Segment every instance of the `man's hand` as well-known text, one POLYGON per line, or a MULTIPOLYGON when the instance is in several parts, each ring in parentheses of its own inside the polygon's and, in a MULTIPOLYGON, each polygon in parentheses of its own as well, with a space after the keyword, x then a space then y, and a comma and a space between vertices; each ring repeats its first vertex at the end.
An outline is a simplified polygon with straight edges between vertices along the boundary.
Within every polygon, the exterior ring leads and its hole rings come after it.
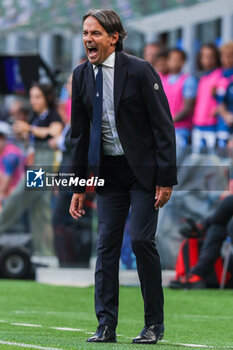
POLYGON ((84 212, 83 207, 84 203, 85 195, 84 193, 74 193, 72 197, 71 203, 70 206, 69 212, 72 217, 77 220, 83 216, 84 214, 85 216, 85 210, 84 212))
POLYGON ((156 210, 163 207, 168 201, 170 199, 172 192, 172 187, 166 187, 156 186, 156 190, 155 199, 156 200, 155 205, 154 204, 156 210))

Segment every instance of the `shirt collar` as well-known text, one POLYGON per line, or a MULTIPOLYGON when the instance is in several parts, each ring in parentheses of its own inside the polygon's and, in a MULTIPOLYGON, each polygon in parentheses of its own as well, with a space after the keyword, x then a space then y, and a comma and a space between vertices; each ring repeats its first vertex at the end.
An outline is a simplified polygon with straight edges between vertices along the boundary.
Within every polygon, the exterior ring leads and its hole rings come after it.
POLYGON ((206 71, 204 71, 203 76, 207 76, 213 72, 215 72, 213 71, 217 68, 214 68, 206 71))
MULTIPOLYGON (((103 66, 111 68, 114 68, 115 64, 115 51, 110 55, 109 55, 107 59, 102 63, 102 67, 103 66)), ((95 69, 99 68, 95 65, 93 65, 93 68, 95 69)))
POLYGON ((170 73, 169 76, 175 79, 175 78, 179 78, 183 73, 181 70, 179 73, 174 74, 170 73))
POLYGON ((171 74, 171 72, 168 76, 168 79, 169 83, 173 84, 180 78, 183 73, 181 70, 179 73, 175 74, 171 74))
POLYGON ((44 120, 47 116, 49 113, 49 111, 47 110, 42 113, 38 115, 39 120, 44 120))

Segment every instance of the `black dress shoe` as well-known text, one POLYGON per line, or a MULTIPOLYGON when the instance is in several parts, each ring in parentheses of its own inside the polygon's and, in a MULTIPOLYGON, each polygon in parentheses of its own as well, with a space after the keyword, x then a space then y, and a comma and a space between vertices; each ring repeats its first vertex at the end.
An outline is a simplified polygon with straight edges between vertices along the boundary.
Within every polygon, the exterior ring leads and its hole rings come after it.
POLYGON ((115 331, 110 328, 109 326, 105 325, 99 325, 97 329, 95 334, 91 337, 87 339, 87 342, 91 342, 108 343, 115 343, 116 341, 116 335, 115 331))
POLYGON ((132 343, 137 344, 155 344, 159 341, 157 340, 162 340, 164 335, 164 325, 162 324, 154 324, 156 325, 145 326, 141 333, 135 338, 133 339, 132 343))

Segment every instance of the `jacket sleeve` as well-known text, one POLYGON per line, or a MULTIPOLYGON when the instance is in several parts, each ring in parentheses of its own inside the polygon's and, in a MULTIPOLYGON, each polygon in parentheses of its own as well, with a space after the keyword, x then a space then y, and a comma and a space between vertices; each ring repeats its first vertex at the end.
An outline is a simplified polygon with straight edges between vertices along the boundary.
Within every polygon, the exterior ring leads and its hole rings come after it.
POLYGON ((175 130, 167 99, 159 75, 149 63, 146 61, 140 75, 140 83, 145 106, 152 129, 155 140, 156 148, 156 163, 158 168, 157 173, 156 185, 166 187, 176 185, 177 183, 176 153, 175 130))
MULTIPOLYGON (((88 153, 89 139, 90 123, 89 118, 84 105, 80 91, 81 74, 78 67, 73 71, 72 86, 72 98, 71 121, 71 131, 70 135, 72 152, 72 168, 75 175, 77 177, 80 179, 87 179, 88 153)), ((74 184, 72 187, 73 193, 85 193, 85 186, 82 186, 74 184)))

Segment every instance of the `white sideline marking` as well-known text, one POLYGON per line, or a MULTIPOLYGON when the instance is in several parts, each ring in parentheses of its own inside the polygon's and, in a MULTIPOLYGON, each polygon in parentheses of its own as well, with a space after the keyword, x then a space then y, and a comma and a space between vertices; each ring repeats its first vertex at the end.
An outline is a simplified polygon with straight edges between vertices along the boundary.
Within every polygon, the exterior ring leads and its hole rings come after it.
POLYGON ((82 329, 69 328, 65 327, 50 327, 48 328, 53 329, 65 331, 85 331, 82 329))
MULTIPOLYGON (((197 348, 216 349, 231 349, 233 350, 233 346, 218 346, 199 344, 179 343, 175 343, 168 340, 162 340, 161 342, 169 345, 173 345, 187 347, 197 348)), ((22 347, 33 348, 41 350, 65 350, 61 348, 45 347, 37 345, 20 343, 9 342, 0 340, 0 344, 11 345, 22 347)), ((90 332, 83 330, 85 329, 80 329, 64 327, 49 327, 47 328, 52 329, 64 331, 68 331, 85 332, 85 334, 89 334, 93 336, 94 332, 90 332)), ((18 323, 10 323, 9 321, 1 320, 0 321, 2 323, 8 323, 12 325, 20 326, 33 327, 44 327, 41 325, 34 324, 18 323)), ((130 339, 134 339, 124 335, 118 334, 116 335, 119 337, 124 337, 130 339)))
POLYGON ((214 346, 203 345, 193 344, 187 344, 179 343, 175 343, 176 345, 188 347, 192 347, 207 348, 214 348, 214 346))
POLYGON ((63 350, 62 348, 46 347, 37 345, 29 344, 20 343, 4 341, 0 340, 0 346, 1 344, 3 345, 16 346, 21 347, 32 348, 42 350, 63 350))
POLYGON ((160 342, 164 343, 168 343, 169 346, 169 344, 174 345, 188 347, 203 348, 215 348, 214 346, 210 345, 196 344, 192 344, 178 343, 174 343, 167 340, 163 340, 160 342))
POLYGON ((33 327, 43 327, 40 325, 32 324, 18 323, 9 323, 12 325, 18 326, 33 327))

